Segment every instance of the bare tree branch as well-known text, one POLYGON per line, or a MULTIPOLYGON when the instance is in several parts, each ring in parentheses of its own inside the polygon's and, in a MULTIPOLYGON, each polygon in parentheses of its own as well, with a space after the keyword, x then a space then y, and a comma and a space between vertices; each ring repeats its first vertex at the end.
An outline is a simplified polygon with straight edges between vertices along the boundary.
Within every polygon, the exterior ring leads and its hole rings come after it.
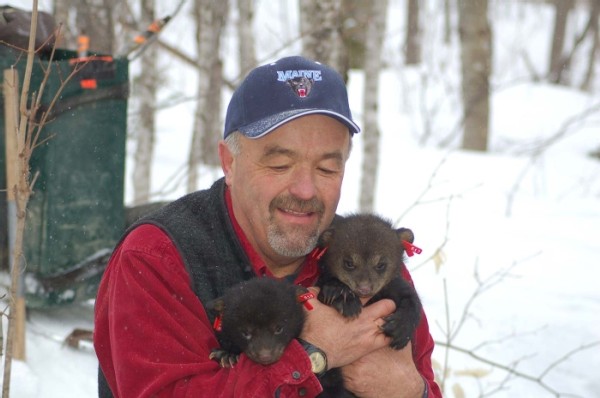
MULTIPOLYGON (((39 121, 37 120, 43 93, 51 73, 54 49, 48 62, 48 68, 42 68, 43 78, 38 91, 31 94, 31 99, 29 109, 28 103, 35 50, 34 48, 38 15, 37 0, 33 2, 30 32, 26 63, 18 109, 8 110, 16 117, 14 131, 6 131, 6 136, 11 135, 16 136, 16 158, 11 178, 7 182, 7 190, 14 194, 16 211, 14 242, 12 250, 12 262, 7 339, 2 391, 2 398, 8 398, 10 394, 10 383, 12 364, 13 359, 24 359, 25 355, 24 339, 25 332, 24 328, 25 306, 24 294, 22 286, 24 256, 23 247, 27 207, 38 173, 31 177, 30 168, 30 161, 33 151, 40 143, 39 139, 41 131, 48 119, 50 112, 60 97, 63 90, 70 79, 80 70, 83 65, 77 65, 60 85, 53 97, 46 111, 42 115, 39 121)), ((12 81, 5 81, 4 85, 11 85, 16 98, 16 88, 19 84, 14 73, 12 81)), ((60 24, 54 35, 60 36, 60 24)), ((13 169, 8 164, 6 169, 13 169)))
POLYGON ((538 142, 535 142, 529 147, 516 154, 523 154, 529 152, 531 156, 528 162, 520 173, 508 194, 506 212, 506 216, 510 216, 512 212, 512 206, 520 186, 528 172, 536 162, 550 147, 576 130, 572 127, 577 123, 583 123, 589 117, 596 114, 600 109, 600 103, 596 103, 564 121, 556 132, 550 136, 538 142))
POLYGON ((558 391, 550 386, 544 379, 552 369, 564 362, 571 357, 581 352, 595 347, 600 346, 600 341, 595 341, 581 345, 571 350, 558 358, 547 367, 537 376, 533 375, 517 370, 516 368, 520 360, 511 365, 506 365, 480 355, 476 353, 473 349, 469 349, 451 344, 443 341, 435 341, 435 344, 462 353, 475 359, 480 362, 504 371, 511 375, 536 383, 541 387, 556 397, 575 397, 576 395, 558 391))

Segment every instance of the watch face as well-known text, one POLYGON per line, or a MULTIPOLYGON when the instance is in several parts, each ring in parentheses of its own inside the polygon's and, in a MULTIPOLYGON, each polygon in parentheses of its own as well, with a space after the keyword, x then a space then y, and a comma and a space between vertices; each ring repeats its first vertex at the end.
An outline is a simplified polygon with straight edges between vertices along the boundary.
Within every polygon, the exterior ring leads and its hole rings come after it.
POLYGON ((311 369, 313 373, 320 373, 324 371, 325 371, 326 365, 324 356, 319 352, 314 352, 309 355, 309 356, 311 363, 311 369))

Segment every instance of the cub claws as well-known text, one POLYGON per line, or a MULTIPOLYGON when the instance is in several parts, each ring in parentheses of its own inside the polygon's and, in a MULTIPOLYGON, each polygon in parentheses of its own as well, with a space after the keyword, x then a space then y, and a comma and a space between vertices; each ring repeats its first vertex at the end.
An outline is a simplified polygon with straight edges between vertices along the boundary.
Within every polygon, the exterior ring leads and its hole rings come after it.
POLYGON ((398 350, 403 348, 410 342, 412 335, 412 331, 414 330, 414 326, 410 325, 405 322, 402 322, 393 314, 385 318, 385 322, 380 328, 386 335, 392 339, 390 346, 394 349, 398 350))
POLYGON ((362 310, 362 305, 360 301, 356 296, 352 296, 347 298, 343 301, 337 303, 336 308, 344 317, 350 318, 354 318, 359 316, 362 310))
POLYGON ((239 356, 238 354, 233 354, 228 352, 224 350, 215 348, 211 352, 209 355, 209 359, 214 360, 219 363, 222 368, 231 368, 238 362, 239 356))
POLYGON ((331 286, 326 285, 320 290, 319 299, 321 302, 334 308, 342 315, 347 318, 355 318, 362 312, 362 304, 357 296, 353 292, 346 288, 337 285, 331 286))

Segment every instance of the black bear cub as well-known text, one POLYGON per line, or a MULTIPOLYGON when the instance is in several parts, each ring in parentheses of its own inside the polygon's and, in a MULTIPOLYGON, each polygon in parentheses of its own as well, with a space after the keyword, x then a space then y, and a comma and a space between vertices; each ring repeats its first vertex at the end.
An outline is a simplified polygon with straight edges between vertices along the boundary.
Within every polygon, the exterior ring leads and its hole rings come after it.
MULTIPOLYGON (((391 222, 372 214, 355 214, 342 218, 336 219, 330 228, 321 234, 319 246, 327 249, 320 261, 322 272, 318 285, 321 289, 318 297, 320 301, 335 308, 344 316, 350 318, 358 316, 362 309, 361 298, 370 298, 367 304, 386 298, 394 300, 397 310, 386 318, 382 330, 391 340, 390 346, 395 349, 402 349, 409 343, 420 320, 421 314, 421 303, 413 286, 401 276, 405 251, 402 241, 413 242, 414 236, 411 230, 406 228, 394 229, 391 222)), ((343 381, 339 369, 333 369, 326 373, 320 380, 325 391, 319 397, 354 397, 353 394, 343 388, 343 381)))
POLYGON ((304 322, 304 314, 302 305, 296 298, 301 293, 300 288, 285 281, 280 281, 270 278, 254 278, 235 285, 227 290, 224 295, 208 303, 207 307, 217 318, 215 325, 217 337, 221 346, 212 350, 210 358, 220 363, 221 367, 232 367, 238 360, 240 353, 245 353, 249 359, 260 364, 267 365, 279 360, 289 342, 300 335, 304 322))

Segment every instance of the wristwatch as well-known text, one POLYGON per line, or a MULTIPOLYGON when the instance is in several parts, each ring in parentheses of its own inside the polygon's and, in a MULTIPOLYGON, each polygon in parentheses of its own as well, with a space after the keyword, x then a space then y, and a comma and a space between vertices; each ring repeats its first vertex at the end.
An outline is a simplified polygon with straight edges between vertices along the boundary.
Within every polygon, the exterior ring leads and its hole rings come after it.
POLYGON ((308 342, 304 340, 298 338, 298 340, 301 344, 308 355, 311 362, 311 370, 315 375, 319 377, 323 375, 327 370, 327 359, 326 355, 322 350, 308 342))

